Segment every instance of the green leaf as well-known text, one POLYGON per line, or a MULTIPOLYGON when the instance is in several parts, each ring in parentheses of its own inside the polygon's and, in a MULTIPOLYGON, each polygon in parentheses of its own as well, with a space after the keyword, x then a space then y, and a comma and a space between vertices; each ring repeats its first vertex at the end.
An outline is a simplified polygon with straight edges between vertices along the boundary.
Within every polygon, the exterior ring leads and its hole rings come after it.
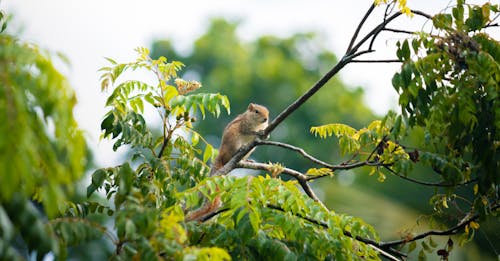
POLYGON ((114 60, 110 58, 106 57, 104 57, 105 59, 113 65, 117 65, 118 63, 114 60))
POLYGON ((92 179, 91 183, 87 188, 87 197, 90 197, 93 192, 102 186, 104 182, 107 177, 107 172, 103 169, 97 169, 92 175, 92 179))
POLYGON ((203 118, 205 117, 205 109, 213 115, 217 117, 220 115, 220 105, 223 105, 228 113, 230 112, 228 100, 226 96, 218 94, 202 93, 198 93, 185 96, 180 95, 172 99, 171 104, 174 112, 181 113, 185 111, 189 111, 193 110, 193 113, 196 113, 198 108, 199 108, 203 118))
POLYGON ((254 210, 249 211, 249 217, 250 223, 253 229, 254 233, 256 233, 259 229, 261 221, 261 218, 258 211, 256 209, 252 209, 254 210))
POLYGON ((334 135, 339 138, 339 144, 342 154, 350 153, 355 152, 359 150, 361 146, 359 140, 360 134, 353 128, 347 125, 341 124, 329 124, 315 127, 311 127, 311 133, 315 134, 315 136, 319 135, 322 139, 334 135))
POLYGON ((200 136, 199 134, 195 132, 191 132, 191 143, 194 147, 195 146, 199 143, 200 136))
POLYGON ((59 219, 55 220, 50 224, 60 240, 64 242, 65 246, 75 246, 79 244, 100 238, 103 236, 103 232, 106 229, 97 224, 84 219, 73 218, 71 219, 59 219))
POLYGON ((14 229, 15 229, 12 223, 4 209, 0 204, 0 236, 3 240, 10 241, 14 235, 14 229))
POLYGON ((177 90, 174 86, 168 85, 164 88, 164 97, 163 97, 165 104, 169 104, 171 99, 179 95, 179 94, 177 90))
POLYGON ((327 168, 311 168, 307 170, 306 174, 312 176, 333 176, 334 174, 332 170, 327 168))
POLYGON ((401 48, 401 57, 403 58, 403 62, 405 60, 409 60, 410 58, 410 50, 408 42, 408 40, 405 40, 403 43, 403 44, 401 48))
POLYGON ((203 161, 206 162, 213 157, 214 151, 214 149, 211 145, 207 143, 205 149, 203 156, 203 161))
POLYGON ((119 194, 124 196, 130 193, 131 190, 133 185, 134 177, 134 172, 130 166, 129 163, 125 163, 120 167, 118 175, 119 179, 119 194))
POLYGON ((421 261, 426 261, 427 259, 427 257, 424 251, 425 250, 420 250, 418 256, 418 260, 421 261))
MULTIPOLYGON (((42 204, 46 215, 50 218, 60 215, 60 210, 64 210, 64 203, 70 198, 74 191, 73 183, 80 179, 88 162, 85 139, 73 115, 76 98, 67 78, 57 69, 65 64, 64 58, 57 54, 47 51, 32 43, 26 43, 14 36, 4 31, 0 35, 0 67, 4 68, 0 80, 0 135, 0 152, 0 202, 9 202, 16 193, 26 196, 28 201, 36 200, 42 204)), ((2 16, 0 26, 5 30, 7 16, 2 16)))
POLYGON ((330 137, 334 135, 338 137, 343 136, 353 136, 357 131, 353 128, 347 125, 343 124, 336 123, 334 124, 329 124, 320 126, 312 127, 311 127, 310 131, 316 136, 320 135, 320 138, 325 138, 330 137))
POLYGON ((424 250, 428 252, 429 253, 433 252, 432 251, 432 250, 429 246, 425 241, 422 241, 421 244, 424 250))
POLYGON ((433 248, 435 248, 439 245, 431 238, 433 237, 429 237, 429 245, 433 248))
MULTIPOLYGON (((469 17, 466 19, 465 24, 468 28, 469 31, 476 31, 481 29, 485 26, 489 19, 485 17, 484 17, 482 8, 478 6, 474 7, 469 6, 469 17)), ((489 10, 488 13, 489 15, 489 10)))
POLYGON ((462 4, 457 4, 457 6, 452 9, 452 13, 455 20, 455 24, 456 24, 458 30, 461 30, 463 26, 464 22, 464 9, 462 4))
POLYGON ((408 253, 411 253, 416 247, 417 246, 416 241, 412 241, 409 245, 408 248, 408 253))
POLYGON ((448 14, 436 14, 432 19, 434 26, 439 29, 451 29, 453 20, 452 15, 448 14))
POLYGON ((103 169, 97 169, 92 175, 92 183, 100 187, 103 183, 107 176, 107 174, 105 170, 103 169))

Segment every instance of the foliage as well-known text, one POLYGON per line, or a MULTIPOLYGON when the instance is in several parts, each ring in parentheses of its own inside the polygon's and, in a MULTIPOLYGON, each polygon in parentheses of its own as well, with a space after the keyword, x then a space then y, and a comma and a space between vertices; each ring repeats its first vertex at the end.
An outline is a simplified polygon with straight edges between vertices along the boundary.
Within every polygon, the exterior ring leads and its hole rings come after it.
MULTIPOLYGON (((433 22, 436 29, 442 36, 423 34, 399 44, 398 57, 403 63, 401 71, 394 76, 393 85, 400 95, 399 103, 402 107, 404 116, 410 128, 422 128, 425 138, 423 143, 418 145, 420 163, 431 167, 442 178, 443 183, 455 185, 468 182, 474 185, 468 187, 469 192, 474 195, 472 210, 485 214, 491 213, 490 207, 499 200, 498 187, 499 181, 500 153, 498 145, 500 141, 500 84, 500 43, 486 34, 483 29, 491 24, 491 14, 498 13, 498 6, 487 3, 481 6, 465 5, 462 1, 458 1, 458 5, 452 9, 452 14, 441 14, 434 17, 433 22)), ((447 195, 452 196, 455 190, 449 190, 447 195)))
MULTIPOLYGON (((498 213, 499 116, 500 44, 484 32, 498 12, 498 7, 489 3, 482 6, 467 5, 460 0, 450 13, 433 16, 434 33, 412 33, 413 38, 401 41, 396 54, 403 67, 393 78, 393 85, 400 96, 401 114, 390 112, 381 120, 374 120, 364 128, 357 126, 362 117, 348 122, 326 124, 310 128, 311 133, 323 139, 337 138, 339 151, 348 159, 337 165, 327 163, 313 157, 302 149, 282 142, 258 141, 252 145, 273 145, 296 152, 321 167, 308 167, 305 173, 292 169, 287 163, 239 163, 245 167, 265 170, 270 173, 262 176, 209 176, 208 163, 218 152, 195 128, 196 116, 205 121, 207 113, 218 118, 224 108, 229 114, 229 100, 225 95, 200 92, 201 82, 179 78, 183 64, 160 56, 153 60, 146 48, 137 48, 138 58, 133 62, 119 63, 107 57, 110 65, 101 69, 101 89, 109 94, 106 105, 109 109, 101 122, 102 137, 114 140, 114 149, 128 148, 132 153, 121 165, 94 170, 87 188, 87 199, 72 199, 73 182, 81 175, 85 165, 85 144, 72 116, 75 100, 64 77, 54 68, 49 54, 4 33, 5 23, 0 27, 1 94, 0 111, 4 121, 0 146, 4 152, 0 162, 2 167, 0 201, 0 259, 15 259, 36 252, 38 260, 50 251, 57 259, 67 259, 69 247, 97 240, 105 242, 101 249, 113 248, 108 259, 117 260, 142 259, 195 260, 266 259, 293 260, 379 260, 381 255, 392 258, 405 256, 397 246, 404 246, 407 252, 415 250, 420 239, 419 259, 424 259, 439 246, 430 235, 460 235, 460 244, 472 239, 483 218, 498 213), (333 175, 340 170, 358 169, 365 166, 383 182, 389 173, 420 185, 436 188, 430 202, 435 210, 434 216, 452 218, 448 229, 415 235, 409 234, 399 240, 383 242, 372 227, 360 219, 328 210, 309 185, 313 180, 333 175), (188 221, 185 215, 217 200, 222 202, 220 208, 198 221, 188 221), (155 84, 136 80, 123 80, 125 75, 134 70, 142 70, 155 76, 155 84), (411 170, 423 167, 436 173, 437 182, 419 180, 411 170), (149 112, 155 112, 160 118, 160 132, 153 131, 149 112), (293 181, 282 179, 285 175, 292 176, 293 181), (16 247, 18 238, 24 245, 16 247)), ((272 87, 293 80, 298 82, 292 90, 304 91, 300 85, 320 75, 321 64, 337 61, 328 52, 316 52, 306 59, 299 49, 312 36, 300 35, 285 39, 263 37, 255 43, 254 53, 248 54, 241 47, 234 33, 235 26, 220 21, 213 24, 226 29, 222 41, 212 35, 203 36, 196 44, 203 52, 196 52, 187 60, 208 59, 208 66, 199 70, 214 85, 224 78, 235 86, 234 95, 245 97, 236 84, 261 85, 268 76, 273 78, 272 87), (228 74, 217 63, 206 50, 215 50, 235 70, 228 74), (234 54, 212 46, 235 43, 234 54), (256 72, 233 65, 243 61, 257 68, 256 72), (301 63, 309 63, 313 68, 308 73, 301 69, 301 63), (231 56, 241 56, 236 61, 231 56)), ((356 57, 371 51, 372 43, 385 26, 403 13, 410 14, 405 1, 383 1, 388 5, 382 24, 356 43, 356 38, 363 24, 359 25, 344 57, 329 71, 323 84, 356 57), (372 37, 367 51, 359 49, 372 37)), ((344 106, 343 100, 352 93, 359 100, 361 93, 337 87, 336 92, 314 97, 324 112, 344 106), (333 93, 338 96, 339 104, 331 102, 333 93)), ((455 241, 450 237, 446 244, 435 253, 446 260, 455 241)), ((326 116, 308 117, 307 111, 298 120, 307 119, 319 122, 333 121, 326 116)), ((267 89, 259 89, 259 100, 274 99, 267 89)), ((361 106, 354 106, 354 115, 362 114, 366 109, 361 106)), ((283 88, 279 93, 290 96, 290 88, 283 88)), ((305 102, 306 98, 297 107, 289 106, 290 114, 305 102)), ((376 1, 365 17, 382 1, 376 1)), ((277 102, 288 104, 289 98, 277 102)), ((411 12, 428 18, 422 12, 411 12)))
POLYGON ((67 79, 57 70, 52 61, 53 55, 33 44, 24 43, 6 32, 7 20, 3 12, 0 12, 1 31, 0 36, 0 122, 0 186, 0 259, 19 259, 19 253, 12 243, 18 238, 22 238, 30 250, 35 250, 40 258, 49 251, 58 254, 59 250, 53 228, 45 224, 45 218, 36 207, 38 205, 49 218, 54 217, 65 210, 74 190, 73 184, 83 173, 87 158, 83 136, 76 123, 72 111, 76 101, 73 91, 69 87, 67 79))
MULTIPOLYGON (((212 19, 206 33, 199 37, 194 43, 192 52, 185 56, 176 51, 175 41, 163 40, 154 42, 151 53, 152 57, 165 56, 182 60, 191 65, 185 69, 185 75, 194 75, 213 90, 222 91, 230 98, 233 112, 242 113, 251 101, 268 107, 272 118, 289 105, 289 102, 307 90, 310 84, 318 80, 337 60, 334 54, 325 48, 322 36, 311 33, 299 33, 284 37, 266 35, 247 42, 238 37, 239 24, 221 19, 212 19)), ((320 95, 315 96, 285 121, 271 134, 271 138, 290 144, 301 144, 303 148, 316 155, 323 154, 326 160, 338 160, 339 154, 335 141, 325 141, 321 143, 315 143, 315 139, 308 134, 308 126, 322 122, 342 122, 358 128, 371 121, 375 117, 371 111, 364 103, 364 94, 361 88, 350 86, 335 76, 321 91, 320 95)), ((301 158, 286 154, 272 147, 257 148, 258 153, 251 154, 256 160, 279 162, 289 167, 297 169, 309 168, 309 163, 301 158)), ((222 118, 217 120, 209 118, 198 123, 198 130, 213 144, 218 144, 224 127, 230 121, 231 117, 222 118)))
MULTIPOLYGON (((458 227, 453 233, 461 233, 459 244, 472 240, 474 233, 480 226, 475 219, 497 214, 500 196, 498 188, 500 177, 500 135, 500 97, 500 43, 485 32, 485 28, 493 26, 492 18, 499 14, 499 7, 490 3, 479 6, 466 4, 459 0, 451 10, 451 14, 442 13, 432 17, 434 28, 432 34, 423 32, 414 33, 414 37, 397 43, 397 58, 402 62, 401 71, 394 75, 392 83, 399 95, 399 103, 403 109, 400 116, 391 111, 382 122, 374 121, 369 127, 357 130, 347 125, 335 123, 311 128, 312 133, 324 138, 334 135, 339 139, 339 146, 342 153, 352 155, 351 159, 343 164, 358 164, 372 166, 372 173, 379 173, 379 181, 384 181, 386 173, 393 174, 420 185, 435 187, 435 195, 429 200, 435 211, 434 221, 447 220, 458 227), (418 167, 418 171, 434 171, 433 182, 410 177, 411 171, 418 167), (408 144, 409 136, 419 136, 421 132, 423 137, 408 144)), ((436 245, 424 242, 419 257, 425 257, 425 252, 432 252, 436 245)), ((439 249, 440 256, 448 258, 450 248, 439 249)))
MULTIPOLYGON (((180 86, 168 85, 176 76, 181 63, 173 61, 166 64, 166 59, 161 57, 157 60, 149 58, 147 50, 141 48, 136 62, 121 65, 110 59, 112 66, 103 68, 104 73, 101 79, 105 88, 110 84, 116 85, 107 102, 111 108, 102 123, 103 136, 115 139, 115 149, 129 143, 135 152, 134 168, 128 163, 95 171, 87 191, 89 196, 97 190, 103 189, 107 199, 113 199, 113 204, 97 204, 96 211, 111 214, 118 236, 114 241, 117 259, 134 257, 146 259, 156 257, 192 258, 221 260, 254 256, 256 259, 275 255, 292 258, 305 257, 323 259, 329 256, 341 258, 357 256, 377 257, 373 249, 344 235, 341 231, 376 239, 376 234, 372 228, 360 220, 326 211, 298 190, 294 182, 284 182, 279 179, 246 177, 242 178, 226 177, 207 178, 207 168, 205 164, 215 150, 209 144, 205 144, 205 153, 201 151, 193 140, 204 139, 192 129, 191 120, 198 107, 218 117, 221 105, 229 110, 227 98, 219 94, 179 94, 180 86), (184 212, 192 210, 207 200, 211 201, 219 194, 224 204, 224 212, 213 221, 201 224, 185 223, 184 212), (142 99, 158 110, 164 124, 163 133, 154 144, 151 131, 140 114, 144 110, 137 99, 142 99), (115 83, 120 73, 127 69, 147 69, 158 76, 158 86, 152 86, 131 81, 115 83), (311 222, 308 217, 326 224, 327 228, 311 222), (336 250, 329 249, 332 244, 339 246, 336 250), (185 132, 180 135, 176 130, 185 132)), ((177 79, 175 84, 188 82, 177 79)))
POLYGON ((66 194, 71 191, 71 186, 61 186, 70 184, 82 174, 85 156, 85 144, 81 132, 78 128, 72 114, 72 109, 76 101, 73 91, 69 87, 67 80, 53 65, 50 54, 31 44, 24 43, 4 32, 0 36, 0 64, 2 87, 0 91, 0 119, 3 123, 0 127, 0 134, 2 138, 0 144, 1 153, 0 166, 1 171, 0 182, 5 185, 0 191, 0 201, 8 201, 17 193, 29 197, 35 194, 38 199, 43 203, 47 213, 52 216, 59 212, 58 199, 64 199, 66 194))
POLYGON ((180 198, 187 208, 197 207, 200 203, 199 192, 210 201, 220 195, 223 202, 226 202, 223 207, 225 211, 218 216, 215 223, 204 223, 197 227, 192 240, 204 244, 214 244, 229 249, 234 259, 253 259, 257 260, 273 258, 280 259, 337 259, 344 260, 362 257, 369 259, 376 258, 376 253, 370 247, 344 235, 344 231, 374 239, 379 239, 373 229, 358 218, 336 214, 332 211, 328 211, 298 190, 296 182, 285 181, 267 176, 237 178, 229 176, 207 179, 195 187, 180 194, 180 198))
POLYGON ((385 169, 398 172, 404 170, 405 173, 412 168, 409 163, 410 157, 410 153, 406 152, 402 146, 390 140, 392 138, 396 139, 401 129, 402 116, 397 116, 393 113, 389 113, 383 121, 377 120, 369 124, 368 127, 357 130, 347 125, 335 123, 321 126, 311 127, 311 133, 325 139, 334 135, 339 139, 339 148, 343 154, 352 155, 349 161, 343 163, 345 164, 352 163, 371 166, 371 170, 370 175, 378 172, 378 180, 382 183, 385 179, 385 174, 381 171, 385 169))
MULTIPOLYGON (((407 1, 405 0, 399 0, 395 1, 391 1, 393 2, 397 2, 398 6, 398 7, 401 11, 403 13, 407 15, 412 15, 410 8, 407 5, 407 1)), ((386 4, 388 3, 388 0, 375 0, 374 3, 376 6, 381 5, 382 2, 386 4)))

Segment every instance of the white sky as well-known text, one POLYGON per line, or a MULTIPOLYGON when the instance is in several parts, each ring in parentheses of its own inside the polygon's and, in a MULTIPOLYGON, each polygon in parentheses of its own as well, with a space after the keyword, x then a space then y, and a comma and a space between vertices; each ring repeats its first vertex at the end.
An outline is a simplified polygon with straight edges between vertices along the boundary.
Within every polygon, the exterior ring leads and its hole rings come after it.
MULTIPOLYGON (((59 51, 67 55, 71 62, 71 68, 64 70, 76 92, 79 102, 75 110, 75 115, 81 126, 87 133, 89 144, 96 152, 97 165, 107 166, 114 163, 117 156, 111 149, 111 143, 107 141, 99 141, 100 123, 105 112, 104 104, 106 95, 100 93, 98 69, 107 64, 103 57, 109 57, 122 62, 135 59, 134 47, 142 46, 149 47, 154 39, 170 38, 182 49, 188 50, 194 39, 203 34, 211 17, 223 17, 243 20, 239 33, 244 40, 252 40, 262 34, 274 34, 280 36, 287 36, 296 32, 313 31, 320 33, 325 39, 324 46, 332 51, 340 57, 347 47, 351 35, 372 1, 368 0, 349 1, 315 0, 304 1, 270 0, 238 1, 234 0, 209 1, 181 0, 183 1, 157 0, 134 1, 130 0, 89 0, 83 1, 61 0, 0 0, 0 8, 14 14, 14 26, 22 29, 21 39, 36 43, 52 51, 59 51)), ((395 94, 391 86, 391 77, 400 65, 394 64, 356 64, 347 66, 340 75, 348 85, 366 87, 366 103, 380 115, 395 106, 396 102, 395 94)), ((378 40, 376 58, 394 58, 393 44, 402 36, 386 34, 378 40)), ((409 7, 433 13, 445 8, 449 1, 423 0, 409 0, 409 7)), ((422 28, 423 20, 404 18, 394 26, 405 29, 409 27, 422 28)), ((367 23, 372 26, 379 19, 367 23)))

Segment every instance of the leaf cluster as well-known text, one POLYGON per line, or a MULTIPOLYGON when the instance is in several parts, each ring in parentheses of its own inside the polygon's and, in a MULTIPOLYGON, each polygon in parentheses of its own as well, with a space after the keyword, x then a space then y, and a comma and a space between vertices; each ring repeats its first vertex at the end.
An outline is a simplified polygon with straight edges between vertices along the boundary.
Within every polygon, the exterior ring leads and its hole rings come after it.
POLYGON ((492 14, 498 13, 498 6, 487 3, 481 6, 464 5, 463 1, 458 1, 458 5, 452 9, 452 14, 442 14, 434 16, 433 23, 435 27, 443 36, 435 37, 424 33, 411 40, 406 40, 399 44, 398 57, 403 63, 401 71, 394 76, 393 85, 400 95, 399 102, 403 109, 403 114, 411 127, 423 129, 425 138, 424 148, 429 151, 422 160, 442 176, 444 180, 452 184, 470 181, 474 177, 479 179, 479 194, 492 196, 493 203, 498 197, 496 192, 499 180, 499 141, 500 113, 499 109, 500 77, 500 43, 481 31, 491 23, 492 14), (464 8, 469 9, 465 15, 464 8))
MULTIPOLYGON (((372 248, 345 235, 343 231, 377 240, 375 230, 361 220, 331 213, 302 193, 295 183, 267 177, 251 178, 219 177, 207 178, 206 162, 215 155, 216 150, 209 144, 193 128, 191 115, 198 112, 204 117, 206 112, 219 117, 221 105, 229 111, 228 98, 219 94, 188 93, 181 94, 180 88, 193 89, 185 86, 194 83, 178 78, 177 73, 180 68, 176 62, 166 63, 166 58, 150 59, 146 49, 138 49, 139 59, 133 63, 119 64, 108 58, 112 66, 103 68, 104 73, 102 79, 105 90, 111 83, 115 86, 107 101, 107 106, 111 107, 102 123, 103 137, 115 139, 115 149, 129 143, 135 152, 133 164, 127 163, 115 167, 99 169, 93 173, 91 183, 87 188, 87 195, 92 199, 82 204, 77 204, 70 210, 83 219, 90 213, 108 214, 113 219, 117 237, 112 239, 116 248, 113 258, 124 259, 132 257, 148 259, 156 257, 190 258, 222 260, 254 257, 256 259, 273 256, 291 259, 308 258, 321 259, 365 257, 377 258, 377 254, 372 248), (210 222, 200 224, 184 222, 184 214, 218 197, 224 202, 224 211, 210 222), (158 85, 152 86, 134 81, 117 82, 118 78, 126 69, 144 69, 157 75, 158 85), (153 134, 142 117, 144 104, 149 104, 158 112, 163 124, 162 135, 154 139, 153 134), (96 191, 103 191, 107 201, 92 200, 96 191), (200 140, 204 142, 205 148, 204 152, 198 147, 200 140), (168 84, 173 80, 174 85, 168 84), (163 70, 158 68, 172 68, 163 70)), ((280 168, 276 166, 275 177, 281 173, 280 168)))
POLYGON ((195 187, 179 194, 180 201, 188 208, 195 208, 204 202, 214 200, 218 195, 225 204, 221 207, 224 211, 219 214, 212 223, 205 223, 197 226, 190 240, 206 246, 222 246, 229 251, 233 259, 249 258, 258 260, 263 259, 276 258, 282 260, 313 259, 311 260, 338 259, 378 258, 376 253, 372 248, 345 235, 343 231, 348 231, 354 236, 358 235, 379 240, 373 228, 358 218, 336 214, 331 211, 325 210, 322 206, 305 195, 297 187, 296 182, 261 176, 239 178, 228 176, 210 178, 200 183, 195 187), (200 201, 199 192, 203 195, 200 201))
MULTIPOLYGON (((24 43, 6 31, 8 19, 5 13, 0 12, 0 122, 0 220, 0 260, 17 260, 28 254, 36 252, 36 258, 41 259, 49 252, 58 255, 64 251, 59 245, 59 238, 52 227, 46 223, 47 218, 53 218, 68 209, 67 201, 74 197, 74 184, 82 175, 89 161, 82 132, 78 127, 73 115, 73 109, 76 102, 75 94, 70 88, 67 80, 54 65, 54 54, 40 48, 34 44, 24 43), (15 245, 18 241, 23 242, 24 249, 15 245)), ((61 61, 65 61, 64 56, 58 55, 61 61)))
MULTIPOLYGON (((55 67, 52 61, 52 55, 32 44, 24 43, 3 31, 0 35, 0 109, 0 152, 0 182, 3 186, 0 190, 0 202, 8 202, 16 194, 30 197, 35 194, 37 199, 42 203, 48 215, 55 216, 63 206, 57 203, 71 193, 71 184, 82 175, 86 160, 85 142, 82 133, 78 128, 72 113, 76 100, 74 93, 69 87, 68 81, 55 67)), ((3 13, 0 17, 0 22, 5 25, 3 13)))

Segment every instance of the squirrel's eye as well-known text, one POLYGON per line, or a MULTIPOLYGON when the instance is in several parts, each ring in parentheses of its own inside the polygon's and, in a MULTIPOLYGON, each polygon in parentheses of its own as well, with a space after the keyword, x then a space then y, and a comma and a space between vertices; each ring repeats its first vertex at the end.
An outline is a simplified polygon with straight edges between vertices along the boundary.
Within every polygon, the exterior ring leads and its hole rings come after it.
POLYGON ((255 113, 259 114, 260 112, 257 110, 255 110, 255 113))

